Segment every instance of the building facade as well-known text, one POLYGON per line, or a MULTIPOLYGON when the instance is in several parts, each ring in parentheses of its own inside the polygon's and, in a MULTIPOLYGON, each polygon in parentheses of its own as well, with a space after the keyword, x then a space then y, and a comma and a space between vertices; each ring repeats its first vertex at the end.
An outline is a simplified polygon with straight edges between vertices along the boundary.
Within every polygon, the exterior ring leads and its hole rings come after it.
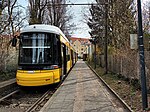
POLYGON ((70 41, 78 54, 78 55, 79 58, 83 58, 83 55, 85 55, 89 54, 89 49, 91 45, 91 44, 88 38, 80 38, 74 37, 70 37, 70 41))

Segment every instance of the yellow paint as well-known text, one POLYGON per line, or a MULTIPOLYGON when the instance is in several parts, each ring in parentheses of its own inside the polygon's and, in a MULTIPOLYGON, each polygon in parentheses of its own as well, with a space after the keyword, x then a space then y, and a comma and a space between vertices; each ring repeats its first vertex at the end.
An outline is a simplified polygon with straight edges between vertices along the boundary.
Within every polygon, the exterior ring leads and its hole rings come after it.
MULTIPOLYGON (((51 70, 17 70, 16 81, 17 79, 17 84, 23 86, 39 86, 52 84, 60 82, 60 78, 62 71, 62 70, 60 67, 59 69, 51 70)), ((60 35, 60 41, 63 43, 70 49, 73 49, 74 50, 72 46, 70 44, 64 37, 60 35)), ((69 71, 72 66, 72 60, 68 61, 67 64, 67 72, 69 71)), ((70 50, 69 51, 70 57, 71 60, 71 54, 70 50)))
POLYGON ((70 61, 68 61, 67 64, 67 72, 70 70, 71 66, 70 61))
POLYGON ((53 70, 36 70, 32 71, 18 70, 17 73, 16 77, 17 83, 18 85, 25 86, 38 86, 47 85, 59 82, 60 81, 61 69, 57 69, 53 70))
POLYGON ((64 37, 60 35, 60 41, 66 45, 68 48, 69 46, 69 42, 65 40, 65 38, 64 37))

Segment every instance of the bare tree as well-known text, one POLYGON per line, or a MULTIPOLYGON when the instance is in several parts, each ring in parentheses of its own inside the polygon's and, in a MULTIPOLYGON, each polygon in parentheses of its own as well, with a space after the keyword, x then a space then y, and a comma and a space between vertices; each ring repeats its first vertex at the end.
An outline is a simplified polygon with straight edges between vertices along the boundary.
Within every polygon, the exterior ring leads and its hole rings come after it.
POLYGON ((110 34, 111 38, 111 42, 113 46, 120 49, 121 48, 125 49, 126 47, 128 50, 129 42, 129 35, 131 32, 135 32, 137 28, 136 29, 135 22, 135 17, 134 19, 135 12, 133 8, 134 4, 134 0, 130 0, 126 1, 123 0, 119 1, 111 0, 109 7, 109 26, 111 29, 112 30, 110 34))
POLYGON ((0 18, 0 28, 1 26, 0 33, 0 48, 1 46, 0 53, 0 61, 1 65, 0 63, 1 68, 0 66, 1 71, 5 71, 6 67, 6 63, 8 63, 11 59, 12 61, 12 56, 16 55, 15 54, 11 52, 13 51, 11 47, 9 47, 11 41, 10 41, 13 36, 14 36, 16 31, 20 28, 22 27, 23 23, 24 19, 25 21, 26 16, 23 16, 21 13, 23 12, 19 9, 18 11, 19 5, 17 5, 17 0, 8 0, 4 2, 8 5, 5 5, 5 8, 3 8, 0 18), (10 55, 13 54, 15 55, 10 55))
POLYGON ((0 0, 0 17, 2 13, 2 12, 5 8, 7 5, 7 1, 5 0, 0 0))
POLYGON ((47 16, 45 22, 46 20, 46 23, 57 26, 58 27, 66 34, 69 34, 69 30, 73 30, 72 29, 75 25, 71 23, 71 21, 73 16, 68 10, 70 9, 67 9, 67 5, 65 5, 66 1, 67 0, 49 0, 48 4, 47 5, 47 16))
POLYGON ((144 4, 143 9, 143 31, 146 33, 150 33, 149 30, 150 32, 150 2, 146 2, 148 3, 144 4))
POLYGON ((47 4, 47 0, 29 0, 29 11, 30 15, 29 24, 39 24, 43 23, 43 19, 45 14, 45 8, 47 4))
POLYGON ((70 20, 72 19, 72 15, 67 11, 67 5, 65 5, 66 1, 66 0, 29 0, 29 9, 30 17, 29 24, 39 24, 43 23, 53 25, 59 27, 65 34, 69 34, 69 30, 71 30, 71 27, 75 26, 73 25, 75 24, 70 24, 70 20))
MULTIPOLYGON (((130 33, 135 33, 137 28, 136 26, 136 22, 135 15, 136 11, 134 7, 134 0, 127 0, 129 1, 121 0, 109 0, 108 5, 108 14, 107 12, 108 18, 107 18, 106 14, 106 2, 102 2, 101 0, 97 0, 97 5, 96 5, 91 6, 90 11, 92 17, 90 18, 89 19, 87 25, 91 28, 91 32, 90 33, 93 38, 97 38, 96 39, 98 42, 97 43, 101 52, 104 52, 104 43, 107 41, 103 38, 107 38, 105 36, 106 31, 105 22, 106 18, 108 20, 108 35, 110 36, 107 36, 108 40, 108 58, 112 56, 113 57, 115 57, 116 63, 118 60, 118 65, 114 65, 114 67, 118 68, 118 70, 114 71, 112 69, 110 70, 116 73, 119 73, 120 71, 119 67, 120 61, 119 59, 123 58, 121 57, 129 58, 128 60, 130 60, 131 57, 129 57, 129 54, 132 54, 132 51, 130 49, 130 33)), ((112 63, 112 58, 111 61, 110 63, 112 63)), ((109 58, 108 61, 110 60, 109 58)))
POLYGON ((4 14, 5 15, 1 14, 1 26, 2 28, 0 30, 0 34, 5 31, 7 27, 11 24, 13 24, 12 17, 13 10, 17 1, 18 0, 15 0, 11 1, 13 0, 8 0, 6 4, 7 4, 7 7, 3 8, 2 11, 6 11, 4 9, 7 8, 6 10, 7 10, 7 14, 6 15, 4 14), (4 18, 3 19, 3 17, 4 17, 4 18))

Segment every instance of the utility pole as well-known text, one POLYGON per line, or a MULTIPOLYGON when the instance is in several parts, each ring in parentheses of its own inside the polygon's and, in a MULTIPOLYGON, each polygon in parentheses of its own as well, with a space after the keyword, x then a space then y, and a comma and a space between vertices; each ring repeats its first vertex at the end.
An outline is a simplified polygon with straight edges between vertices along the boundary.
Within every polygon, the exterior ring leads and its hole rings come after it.
POLYGON ((2 0, 0 0, 0 17, 2 13, 2 0))
POLYGON ((96 38, 94 38, 94 51, 95 49, 94 54, 94 69, 96 69, 96 38))
POLYGON ((143 110, 146 110, 148 108, 147 93, 146 79, 145 70, 145 66, 144 51, 143 37, 143 33, 142 18, 141 4, 141 0, 137 0, 138 15, 138 42, 139 50, 140 62, 141 76, 141 82, 142 96, 142 102, 143 110))
POLYGON ((105 64, 105 74, 109 73, 108 72, 108 3, 106 3, 105 6, 105 39, 104 37, 105 45, 104 52, 105 58, 104 56, 105 64))
POLYGON ((149 4, 149 22, 150 20, 150 2, 149 4))

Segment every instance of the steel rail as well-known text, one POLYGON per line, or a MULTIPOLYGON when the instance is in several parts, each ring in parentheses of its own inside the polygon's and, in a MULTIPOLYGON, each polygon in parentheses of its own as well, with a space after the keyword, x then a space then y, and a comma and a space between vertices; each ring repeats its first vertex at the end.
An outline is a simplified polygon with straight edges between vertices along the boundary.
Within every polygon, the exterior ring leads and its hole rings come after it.
POLYGON ((1 98, 0 97, 0 102, 9 97, 13 95, 14 94, 18 93, 20 90, 18 90, 20 89, 16 90, 5 96, 1 98))
POLYGON ((37 105, 38 107, 39 102, 40 104, 42 100, 43 101, 45 97, 49 95, 50 91, 51 92, 53 91, 49 90, 45 93, 43 94, 45 95, 41 95, 43 96, 39 98, 32 106, 28 108, 25 112, 30 112, 36 108, 37 105))
POLYGON ((99 79, 107 88, 112 94, 113 95, 117 98, 122 105, 127 111, 128 112, 134 112, 123 100, 110 86, 103 80, 91 66, 87 63, 86 63, 93 72, 95 75, 96 73, 96 75, 99 79))
POLYGON ((49 89, 46 93, 45 92, 43 96, 42 94, 42 97, 37 100, 32 106, 28 108, 25 112, 30 112, 34 110, 34 108, 35 110, 38 105, 39 104, 43 101, 45 97, 49 95, 52 91, 53 94, 57 89, 58 88, 59 88, 62 83, 68 75, 72 69, 75 64, 74 64, 68 72, 67 74, 62 80, 56 87, 54 90, 49 89))

